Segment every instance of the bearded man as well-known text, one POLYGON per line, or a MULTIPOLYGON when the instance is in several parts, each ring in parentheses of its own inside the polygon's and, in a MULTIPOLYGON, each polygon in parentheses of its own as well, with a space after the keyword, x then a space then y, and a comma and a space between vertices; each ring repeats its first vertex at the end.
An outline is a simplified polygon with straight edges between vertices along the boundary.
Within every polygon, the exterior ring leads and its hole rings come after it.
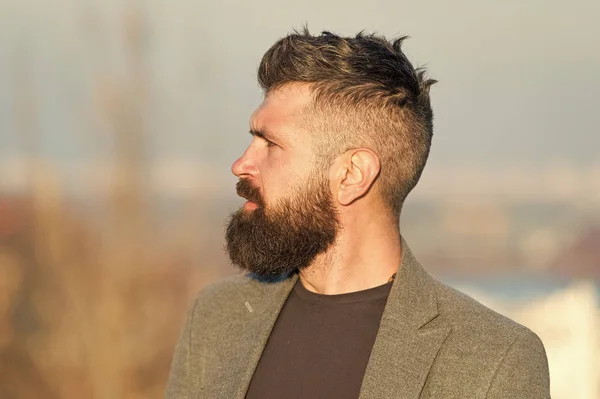
POLYGON ((166 398, 463 398, 549 398, 548 361, 541 340, 530 330, 498 314, 431 277, 416 260, 400 232, 399 221, 403 202, 420 178, 430 150, 433 123, 428 89, 435 81, 426 78, 424 71, 413 67, 401 49, 402 38, 392 42, 375 35, 340 36, 327 32, 314 36, 305 30, 282 38, 265 53, 257 77, 264 91, 264 100, 250 119, 251 144, 233 165, 232 172, 238 177, 237 194, 248 200, 230 219, 226 233, 227 251, 233 264, 246 272, 202 289, 190 310, 175 351, 166 398))

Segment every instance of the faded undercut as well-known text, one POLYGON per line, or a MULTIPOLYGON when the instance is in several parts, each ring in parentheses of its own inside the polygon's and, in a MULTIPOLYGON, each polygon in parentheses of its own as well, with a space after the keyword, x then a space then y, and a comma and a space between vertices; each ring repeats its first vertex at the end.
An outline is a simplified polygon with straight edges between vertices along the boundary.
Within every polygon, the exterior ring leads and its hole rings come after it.
POLYGON ((352 148, 370 148, 378 154, 382 166, 376 182, 383 200, 388 205, 394 216, 398 216, 405 198, 416 185, 422 173, 429 154, 433 131, 433 116, 429 96, 429 88, 436 80, 427 79, 423 69, 413 67, 401 49, 404 36, 391 42, 380 36, 360 33, 354 37, 341 37, 326 31, 315 37, 305 29, 300 32, 296 31, 275 43, 263 56, 258 71, 258 80, 266 95, 271 91, 293 83, 309 83, 314 100, 302 119, 313 133, 316 145, 315 149, 325 162, 330 162, 339 155, 352 148))

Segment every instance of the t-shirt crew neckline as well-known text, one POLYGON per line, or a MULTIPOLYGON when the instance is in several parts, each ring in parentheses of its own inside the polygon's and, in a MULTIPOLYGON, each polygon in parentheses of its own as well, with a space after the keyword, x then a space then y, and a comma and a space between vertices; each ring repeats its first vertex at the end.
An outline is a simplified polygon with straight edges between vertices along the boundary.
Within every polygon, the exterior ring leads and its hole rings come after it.
POLYGON ((393 281, 371 288, 359 291, 340 294, 327 295, 315 293, 305 288, 300 279, 298 279, 294 287, 294 291, 302 301, 308 302, 332 304, 347 303, 352 303, 384 298, 388 296, 393 283, 393 281))

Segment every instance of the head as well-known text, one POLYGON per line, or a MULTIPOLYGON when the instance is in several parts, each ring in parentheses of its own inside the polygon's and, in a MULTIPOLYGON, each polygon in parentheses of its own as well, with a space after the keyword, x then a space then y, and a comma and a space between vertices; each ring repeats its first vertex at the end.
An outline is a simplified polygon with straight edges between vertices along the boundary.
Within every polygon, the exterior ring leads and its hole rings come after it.
POLYGON ((273 45, 262 58, 257 77, 265 93, 264 101, 252 116, 249 127, 254 139, 243 155, 233 164, 232 171, 239 179, 238 194, 251 201, 232 216, 227 229, 227 248, 233 263, 244 269, 261 275, 272 276, 308 267, 316 256, 327 251, 334 243, 340 229, 347 227, 343 221, 364 211, 381 213, 397 224, 404 199, 418 182, 428 157, 432 135, 432 112, 429 99, 429 87, 435 81, 426 79, 424 71, 414 68, 401 50, 402 38, 390 42, 380 36, 359 34, 355 37, 345 38, 326 32, 314 37, 307 30, 289 35, 273 45))

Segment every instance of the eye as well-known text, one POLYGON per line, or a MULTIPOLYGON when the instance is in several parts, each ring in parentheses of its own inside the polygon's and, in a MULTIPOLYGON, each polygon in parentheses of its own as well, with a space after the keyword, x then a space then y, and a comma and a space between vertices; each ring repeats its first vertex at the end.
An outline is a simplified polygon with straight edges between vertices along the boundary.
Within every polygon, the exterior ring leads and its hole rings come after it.
POLYGON ((270 141, 265 139, 266 143, 267 143, 267 147, 275 147, 276 145, 276 144, 270 141))

